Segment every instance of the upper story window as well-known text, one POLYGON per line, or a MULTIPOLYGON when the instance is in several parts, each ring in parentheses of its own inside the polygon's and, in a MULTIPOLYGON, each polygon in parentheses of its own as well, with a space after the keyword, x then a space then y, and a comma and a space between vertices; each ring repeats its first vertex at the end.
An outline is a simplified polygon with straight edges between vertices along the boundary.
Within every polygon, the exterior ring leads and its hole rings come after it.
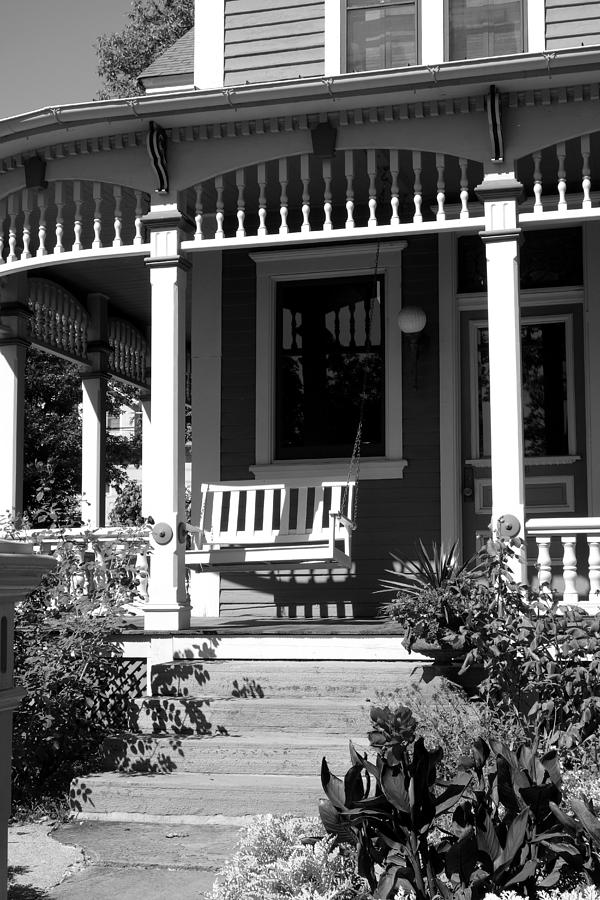
POLYGON ((348 72, 376 70, 417 64, 417 5, 415 0, 346 0, 346 67, 348 72))
POLYGON ((524 51, 523 0, 448 0, 449 30, 448 59, 453 60, 483 58, 518 53, 524 51))

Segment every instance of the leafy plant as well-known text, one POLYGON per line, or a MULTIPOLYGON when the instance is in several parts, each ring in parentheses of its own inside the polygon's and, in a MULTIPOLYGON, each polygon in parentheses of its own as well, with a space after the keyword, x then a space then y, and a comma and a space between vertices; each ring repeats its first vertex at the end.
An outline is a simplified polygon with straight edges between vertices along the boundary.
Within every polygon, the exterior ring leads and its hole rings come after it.
POLYGON ((25 697, 14 716, 13 739, 13 797, 16 804, 35 802, 40 795, 58 796, 66 790, 72 777, 93 765, 102 740, 107 734, 134 727, 129 713, 139 685, 135 673, 117 657, 118 650, 113 639, 122 619, 124 604, 137 598, 139 585, 138 573, 129 552, 114 548, 106 554, 106 565, 100 567, 95 559, 87 559, 75 545, 64 539, 56 551, 58 567, 45 577, 40 587, 15 608, 15 681, 25 692, 25 697))
POLYGON ((482 570, 481 562, 475 558, 463 564, 459 560, 457 543, 453 544, 448 551, 434 543, 430 555, 421 540, 415 546, 416 559, 412 560, 402 560, 392 553, 398 569, 386 570, 393 577, 379 580, 384 592, 394 591, 394 599, 381 606, 381 614, 400 622, 406 628, 403 643, 410 651, 418 640, 447 647, 461 648, 462 644, 458 626, 463 623, 466 601, 482 570))
POLYGON ((321 777, 327 799, 320 802, 320 814, 326 829, 340 841, 356 844, 358 872, 367 879, 377 899, 393 898, 399 890, 415 894, 417 900, 458 897, 464 900, 483 897, 490 890, 500 891, 512 888, 533 896, 537 888, 553 888, 567 875, 576 876, 580 882, 600 884, 600 824, 593 811, 581 801, 571 801, 573 816, 562 810, 562 778, 555 749, 539 757, 533 747, 523 745, 515 752, 500 741, 477 739, 468 757, 462 758, 459 771, 449 780, 438 779, 437 769, 443 757, 443 749, 427 750, 422 737, 414 739, 416 724, 409 709, 374 708, 371 713, 374 729, 369 736, 378 753, 375 764, 350 745, 351 767, 343 779, 333 774, 323 759, 321 777), (444 829, 444 817, 452 811, 451 830, 444 829))
POLYGON ((259 816, 241 831, 237 852, 219 874, 210 896, 211 900, 277 900, 366 900, 371 894, 365 890, 363 881, 355 875, 354 849, 342 846, 334 847, 331 838, 327 837, 319 820, 287 817, 259 816))

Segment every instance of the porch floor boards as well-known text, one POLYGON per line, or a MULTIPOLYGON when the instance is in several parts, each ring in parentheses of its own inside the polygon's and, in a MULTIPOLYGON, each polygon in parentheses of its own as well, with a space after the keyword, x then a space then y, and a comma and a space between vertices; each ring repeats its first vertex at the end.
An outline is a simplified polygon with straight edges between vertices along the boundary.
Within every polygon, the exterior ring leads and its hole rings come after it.
POLYGON ((124 636, 137 635, 166 637, 171 636, 183 637, 224 635, 231 636, 328 636, 359 637, 366 636, 377 637, 394 636, 398 637, 402 635, 402 628, 396 623, 381 619, 359 619, 331 618, 310 620, 302 619, 251 618, 247 617, 232 618, 192 617, 190 628, 165 632, 145 631, 142 615, 126 619, 119 633, 124 636))

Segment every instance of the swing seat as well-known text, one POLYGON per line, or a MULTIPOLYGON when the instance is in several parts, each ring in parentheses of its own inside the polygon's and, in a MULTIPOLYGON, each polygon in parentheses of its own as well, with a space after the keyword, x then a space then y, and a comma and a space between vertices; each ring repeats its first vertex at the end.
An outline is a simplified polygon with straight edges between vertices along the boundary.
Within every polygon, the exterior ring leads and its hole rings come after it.
POLYGON ((262 484, 255 481, 243 481, 229 484, 203 484, 200 522, 198 526, 187 526, 191 536, 190 546, 185 555, 186 566, 208 570, 248 572, 280 569, 351 568, 351 541, 354 525, 350 519, 355 488, 352 482, 319 481, 299 484, 262 484))

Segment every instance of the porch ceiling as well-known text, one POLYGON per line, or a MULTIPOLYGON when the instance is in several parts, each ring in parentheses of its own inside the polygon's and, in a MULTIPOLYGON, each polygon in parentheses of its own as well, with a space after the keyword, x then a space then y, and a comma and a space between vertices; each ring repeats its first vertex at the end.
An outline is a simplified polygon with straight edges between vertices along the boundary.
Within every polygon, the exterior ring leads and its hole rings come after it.
POLYGON ((108 295, 110 302, 110 314, 129 320, 144 333, 150 325, 150 289, 149 274, 142 257, 86 260, 65 265, 49 266, 38 273, 64 287, 79 299, 84 301, 87 294, 98 292, 108 295))

